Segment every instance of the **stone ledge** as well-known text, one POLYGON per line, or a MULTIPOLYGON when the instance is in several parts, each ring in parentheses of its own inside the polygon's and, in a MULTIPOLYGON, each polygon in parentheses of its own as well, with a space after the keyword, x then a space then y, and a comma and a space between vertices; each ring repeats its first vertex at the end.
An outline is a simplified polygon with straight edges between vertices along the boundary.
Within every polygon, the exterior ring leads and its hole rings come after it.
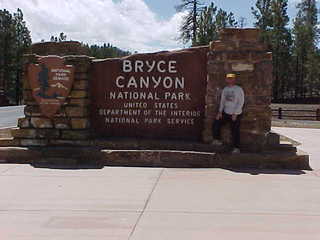
POLYGON ((37 159, 41 156, 39 151, 35 150, 35 151, 31 149, 27 148, 17 147, 0 147, 0 159, 1 163, 14 163, 27 164, 31 163, 31 162, 33 158, 37 159))
MULTIPOLYGON (((96 147, 101 149, 118 150, 160 150, 183 151, 189 151, 214 153, 227 153, 231 151, 230 147, 227 140, 228 136, 223 134, 223 138, 227 142, 222 146, 218 147, 207 143, 195 142, 184 142, 176 140, 155 140, 147 139, 125 138, 116 138, 94 139, 94 134, 89 130, 66 130, 44 129, 11 129, 14 133, 16 142, 14 146, 21 144, 21 146, 38 146, 59 146, 82 147, 80 146, 96 147), (36 138, 31 138, 29 133, 36 136, 36 138)), ((244 141, 241 147, 241 152, 254 153, 266 151, 291 152, 295 153, 298 149, 289 142, 280 142, 280 136, 274 133, 267 137, 265 144, 257 145, 255 148, 244 141)), ((0 146, 12 146, 11 144, 7 145, 8 141, 6 139, 11 138, 11 134, 9 137, 0 138, 0 146)), ((208 142, 212 141, 211 131, 208 135, 208 142)))
POLYGON ((188 151, 173 151, 165 150, 161 151, 145 150, 111 150, 88 147, 54 147, 32 148, 0 147, 0 163, 27 163, 37 165, 45 164, 74 165, 79 165, 83 164, 87 165, 110 166, 150 167, 185 168, 223 168, 227 169, 238 168, 265 169, 311 170, 309 163, 309 156, 303 152, 294 153, 290 152, 275 152, 253 153, 229 154, 196 152, 188 151))
POLYGON ((20 145, 20 141, 19 139, 15 139, 11 137, 7 137, 9 138, 0 138, 0 147, 19 147, 20 145))
POLYGON ((10 128, 0 128, 0 139, 3 138, 10 138, 12 137, 11 133, 11 129, 13 128, 8 127, 10 128))
POLYGON ((218 147, 208 144, 197 142, 183 142, 176 140, 158 140, 146 139, 124 138, 112 138, 108 139, 100 139, 92 141, 92 146, 98 147, 102 149, 115 150, 150 150, 155 151, 160 150, 179 151, 186 152, 184 151, 205 152, 211 153, 214 152, 227 152, 230 150, 227 145, 222 146, 218 147))
POLYGON ((102 150, 104 157, 104 165, 109 166, 125 166, 148 167, 184 168, 243 168, 266 169, 280 169, 311 170, 309 163, 309 156, 301 152, 297 154, 293 153, 273 152, 267 152, 258 154, 254 153, 228 154, 193 152, 169 151, 149 151, 141 150, 137 151, 117 150, 102 150))

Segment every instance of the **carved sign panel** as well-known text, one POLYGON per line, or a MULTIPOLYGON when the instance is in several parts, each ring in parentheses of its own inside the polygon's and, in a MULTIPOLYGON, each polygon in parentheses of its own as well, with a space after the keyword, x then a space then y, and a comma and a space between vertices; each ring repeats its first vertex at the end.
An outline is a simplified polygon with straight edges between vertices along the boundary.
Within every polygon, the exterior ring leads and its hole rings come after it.
POLYGON ((206 67, 206 48, 195 48, 172 52, 163 52, 151 54, 138 54, 120 59, 110 59, 94 62, 91 86, 92 108, 92 124, 97 133, 104 137, 137 137, 167 139, 184 139, 197 140, 201 138, 205 105, 206 80, 207 76, 206 67))
POLYGON ((28 78, 30 82, 31 87, 33 96, 39 105, 42 114, 48 117, 53 117, 60 108, 65 101, 71 90, 74 78, 74 67, 69 65, 64 65, 64 59, 60 57, 56 56, 47 56, 49 57, 44 57, 39 60, 39 64, 30 64, 28 68, 28 78))

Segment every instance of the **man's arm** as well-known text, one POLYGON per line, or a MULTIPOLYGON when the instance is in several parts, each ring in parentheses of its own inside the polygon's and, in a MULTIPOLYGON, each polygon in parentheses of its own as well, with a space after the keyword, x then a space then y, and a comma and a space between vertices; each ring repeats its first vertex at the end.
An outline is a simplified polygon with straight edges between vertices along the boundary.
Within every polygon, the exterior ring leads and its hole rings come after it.
POLYGON ((222 113, 224 109, 225 101, 225 93, 224 88, 221 94, 220 104, 219 107, 219 111, 216 118, 218 120, 222 118, 222 113))
POLYGON ((236 116, 242 113, 242 109, 244 104, 244 92, 242 88, 239 88, 239 91, 237 91, 236 98, 236 103, 234 108, 233 115, 237 115, 236 116))

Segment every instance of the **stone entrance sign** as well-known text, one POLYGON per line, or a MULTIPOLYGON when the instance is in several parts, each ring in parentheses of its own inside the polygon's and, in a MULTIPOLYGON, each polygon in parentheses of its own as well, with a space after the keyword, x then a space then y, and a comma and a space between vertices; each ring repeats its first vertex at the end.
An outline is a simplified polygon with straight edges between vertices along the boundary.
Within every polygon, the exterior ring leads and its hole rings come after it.
POLYGON ((206 67, 208 47, 169 52, 163 52, 151 54, 139 54, 120 59, 113 59, 101 60, 93 62, 91 89, 92 104, 91 111, 91 121, 96 133, 104 137, 144 137, 157 139, 161 138, 166 139, 200 140, 203 127, 203 120, 205 112, 205 102, 207 75, 206 67))
POLYGON ((280 144, 280 136, 271 132, 271 115, 272 57, 263 43, 259 39, 259 29, 223 29, 219 34, 219 39, 207 46, 185 49, 177 51, 133 55, 118 59, 94 59, 85 55, 86 51, 79 42, 43 43, 32 45, 30 54, 24 56, 23 93, 25 106, 24 117, 18 120, 18 128, 11 129, 12 139, 0 139, 0 158, 3 163, 55 164, 109 166, 179 167, 264 168, 310 169, 308 155, 297 151, 294 146, 280 144), (225 85, 225 77, 227 73, 236 73, 238 83, 245 91, 245 104, 241 121, 241 154, 229 154, 230 131, 227 127, 222 129, 222 140, 225 144, 221 147, 212 146, 212 124, 216 115, 221 92, 225 85))
POLYGON ((39 59, 39 64, 29 64, 28 74, 32 91, 33 96, 39 105, 40 109, 44 116, 49 117, 53 117, 57 112, 65 101, 71 90, 73 84, 74 74, 74 68, 69 65, 64 65, 64 59, 60 57, 56 56, 50 56, 39 59))

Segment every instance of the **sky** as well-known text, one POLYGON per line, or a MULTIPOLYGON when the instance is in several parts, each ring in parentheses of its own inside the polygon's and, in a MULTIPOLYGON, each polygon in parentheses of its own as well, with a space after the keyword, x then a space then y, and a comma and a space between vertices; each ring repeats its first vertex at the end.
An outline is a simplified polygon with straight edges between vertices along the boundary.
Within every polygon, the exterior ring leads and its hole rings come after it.
MULTIPOLYGON (((33 42, 39 42, 42 40, 49 41, 52 35, 58 36, 60 32, 64 32, 67 36, 67 40, 74 40, 92 44, 98 44, 109 43, 124 50, 142 52, 152 52, 177 49, 187 47, 177 40, 179 27, 184 13, 175 11, 175 6, 181 2, 181 0, 0 0, 0 9, 6 9, 13 13, 18 8, 22 9, 27 26, 31 32, 33 42)), ((246 18, 246 27, 253 27, 254 19, 251 12, 251 6, 255 5, 256 0, 212 0, 219 7, 227 11, 232 11, 238 20, 241 17, 246 18)), ((288 13, 292 21, 296 14, 295 6, 299 0, 289 0, 288 13)), ((204 3, 213 2, 208 0, 203 0, 204 3)))

